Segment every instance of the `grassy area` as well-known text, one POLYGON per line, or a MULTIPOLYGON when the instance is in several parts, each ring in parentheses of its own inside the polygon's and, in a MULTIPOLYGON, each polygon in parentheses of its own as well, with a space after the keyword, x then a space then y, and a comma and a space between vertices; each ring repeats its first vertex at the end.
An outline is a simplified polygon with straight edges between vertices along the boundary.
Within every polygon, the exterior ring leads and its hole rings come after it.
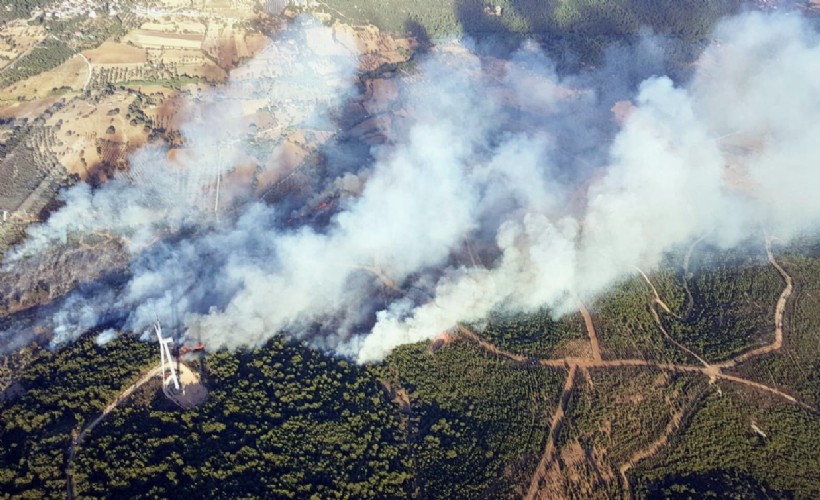
POLYGON ((66 44, 53 38, 46 38, 27 54, 17 60, 10 66, 0 71, 0 87, 6 87, 12 84, 43 72, 57 67, 71 57, 75 53, 66 44))
POLYGON ((181 89, 183 85, 192 84, 211 84, 206 78, 197 77, 182 76, 172 79, 168 78, 135 80, 119 81, 115 83, 116 87, 161 86, 176 90, 181 89))

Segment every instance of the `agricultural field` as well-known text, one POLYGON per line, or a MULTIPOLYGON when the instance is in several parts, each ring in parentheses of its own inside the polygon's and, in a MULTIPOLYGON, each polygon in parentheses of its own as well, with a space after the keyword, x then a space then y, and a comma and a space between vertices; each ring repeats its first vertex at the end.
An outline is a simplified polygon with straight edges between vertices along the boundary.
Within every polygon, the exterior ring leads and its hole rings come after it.
POLYGON ((30 77, 35 76, 59 66, 73 55, 72 49, 68 45, 57 39, 49 37, 40 42, 3 69, 0 73, 0 87, 5 87, 30 77))
POLYGON ((80 56, 74 55, 59 66, 53 69, 39 73, 26 79, 19 81, 0 90, 0 101, 35 100, 42 99, 50 96, 71 93, 76 93, 83 90, 90 79, 90 66, 80 56))
POLYGON ((119 42, 109 41, 105 41, 98 47, 84 51, 83 54, 92 65, 99 67, 122 65, 142 65, 148 62, 146 50, 134 46, 119 42))
POLYGON ((14 21, 8 23, 0 29, 0 69, 4 69, 18 58, 32 50, 35 46, 46 38, 46 31, 40 26, 31 26, 22 21, 14 21))
MULTIPOLYGON (((65 175, 65 170, 51 150, 57 141, 52 128, 44 126, 44 118, 40 117, 31 123, 15 125, 7 135, 5 142, 0 145, 0 174, 4 180, 0 185, 0 210, 15 211, 36 216, 58 189, 60 182, 65 175)), ((59 101, 53 103, 45 113, 54 113, 64 104, 59 101)))
POLYGON ((110 171, 125 168, 125 153, 135 149, 145 143, 151 130, 150 124, 132 115, 129 109, 137 97, 126 92, 116 92, 89 100, 74 100, 49 118, 46 124, 54 129, 57 142, 52 150, 62 164, 66 166, 70 174, 76 174, 82 179, 87 179, 99 169, 110 171))

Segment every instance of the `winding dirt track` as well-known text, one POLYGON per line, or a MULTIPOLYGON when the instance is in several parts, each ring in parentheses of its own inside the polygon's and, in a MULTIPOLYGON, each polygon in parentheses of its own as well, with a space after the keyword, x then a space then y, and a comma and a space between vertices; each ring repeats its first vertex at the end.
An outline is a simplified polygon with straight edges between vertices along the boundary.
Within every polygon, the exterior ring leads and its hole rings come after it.
POLYGON ((160 374, 161 370, 161 366, 155 366, 139 379, 120 393, 115 399, 104 408, 100 415, 86 425, 79 433, 72 437, 72 441, 68 449, 68 453, 65 470, 67 481, 67 496, 69 500, 74 499, 74 484, 71 470, 71 466, 76 454, 77 449, 80 447, 87 434, 103 421, 111 411, 112 411, 132 394, 137 389, 150 380, 160 374))
POLYGON ((83 59, 87 66, 88 74, 84 83, 82 90, 85 91, 90 83, 93 73, 92 65, 85 55, 80 52, 79 51, 76 55, 83 59))
POLYGON ((663 434, 646 448, 638 451, 625 463, 619 467, 619 470, 627 498, 631 498, 631 487, 627 477, 627 472, 639 462, 656 454, 661 448, 667 444, 669 438, 678 428, 685 412, 685 408, 681 408, 673 414, 672 418, 665 428, 663 434))
POLYGON ((376 265, 370 266, 360 265, 359 268, 372 274, 384 285, 388 288, 403 295, 403 290, 399 287, 397 285, 394 280, 388 277, 380 267, 376 265))
POLYGON ((654 304, 659 306, 667 313, 679 319, 679 316, 672 312, 666 303, 661 299, 657 290, 648 277, 640 268, 634 267, 641 275, 651 289, 653 293, 654 297, 654 304))
MULTIPOLYGON (((643 359, 628 359, 606 360, 601 359, 597 337, 589 312, 579 300, 579 308, 583 316, 593 350, 593 358, 580 358, 574 357, 547 359, 531 357, 502 350, 462 325, 456 325, 459 335, 474 342, 487 352, 520 364, 533 365, 555 368, 565 368, 569 371, 559 403, 550 424, 550 432, 544 453, 533 475, 525 499, 538 498, 540 484, 555 454, 555 440, 563 422, 568 398, 572 389, 577 369, 634 367, 648 367, 671 372, 701 373, 714 382, 719 379, 735 383, 768 393, 813 412, 817 409, 774 387, 737 376, 723 373, 721 369, 733 367, 752 358, 771 353, 781 349, 783 342, 783 318, 788 300, 793 292, 793 279, 775 259, 771 247, 771 238, 766 238, 766 250, 769 262, 782 275, 785 285, 777 302, 774 315, 775 337, 773 343, 747 352, 721 364, 710 364, 693 352, 673 339, 663 327, 655 305, 678 318, 663 301, 646 274, 638 270, 653 291, 654 299, 651 310, 662 333, 681 349, 695 357, 704 366, 683 365, 650 361, 643 359)), ((667 442, 672 433, 677 429, 686 410, 685 406, 675 412, 661 437, 644 449, 639 451, 619 468, 628 497, 630 489, 626 473, 639 462, 657 453, 667 442)))
POLYGON ((726 368, 731 367, 755 357, 771 353, 780 349, 783 343, 783 319, 787 302, 793 291, 793 279, 775 259, 771 249, 772 237, 766 237, 766 251, 768 260, 783 278, 786 284, 776 304, 774 320, 775 328, 775 338, 773 343, 747 352, 719 365, 722 368, 726 368))

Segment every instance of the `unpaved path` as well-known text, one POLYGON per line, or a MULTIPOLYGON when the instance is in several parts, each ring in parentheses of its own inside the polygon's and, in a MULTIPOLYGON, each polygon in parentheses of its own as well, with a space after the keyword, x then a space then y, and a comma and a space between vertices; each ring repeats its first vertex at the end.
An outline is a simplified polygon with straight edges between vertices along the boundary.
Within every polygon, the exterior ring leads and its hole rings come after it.
POLYGON ((17 212, 27 213, 32 210, 35 204, 40 201, 45 191, 50 188, 53 183, 59 182, 68 175, 66 170, 60 166, 56 166, 51 168, 47 174, 39 183, 36 187, 23 201, 15 210, 17 212))
POLYGON ((85 91, 90 83, 93 75, 93 71, 91 62, 87 58, 84 54, 78 52, 76 55, 82 58, 85 62, 88 70, 88 74, 81 90, 85 91))
POLYGON ((68 453, 65 470, 67 478, 67 497, 70 499, 74 498, 74 486, 71 468, 72 463, 78 449, 82 443, 86 435, 91 431, 105 419, 109 413, 131 395, 134 391, 153 378, 161 373, 161 366, 155 366, 133 384, 124 390, 108 405, 103 409, 102 413, 89 423, 77 434, 73 437, 68 449, 68 453))
POLYGON ((588 334, 592 352, 593 359, 598 361, 602 360, 600 347, 597 336, 596 330, 590 314, 588 310, 580 299, 576 297, 579 309, 583 317, 586 329, 588 334))
POLYGON ((726 368, 731 367, 755 357, 771 353, 781 349, 783 342, 783 319, 787 302, 793 291, 793 279, 775 259, 771 247, 772 241, 772 237, 766 237, 766 251, 769 262, 775 268, 785 281, 786 285, 781 294, 776 305, 774 318, 775 332, 775 338, 772 344, 767 345, 747 352, 719 365, 722 368, 726 368))
POLYGON ((634 267, 642 276, 651 289, 653 293, 654 297, 654 303, 658 305, 666 312, 674 317, 679 318, 677 314, 673 313, 666 303, 661 299, 657 290, 648 277, 640 268, 634 267))
MULTIPOLYGON (((542 366, 555 368, 568 367, 569 373, 559 405, 552 419, 550 434, 545 451, 532 477, 526 498, 531 499, 537 497, 540 484, 555 453, 555 438, 564 418, 569 393, 572 388, 576 369, 587 370, 591 368, 615 368, 631 366, 650 367, 666 371, 694 373, 702 373, 712 381, 720 379, 763 391, 816 413, 817 409, 774 387, 737 376, 724 373, 720 369, 734 366, 749 359, 776 351, 782 347, 783 339, 783 318, 787 302, 793 291, 793 279, 775 259, 771 247, 771 238, 766 238, 766 249, 768 260, 783 277, 785 285, 776 305, 774 318, 775 328, 775 339, 772 344, 753 350, 720 364, 709 364, 702 358, 672 339, 662 326, 655 304, 674 315, 660 298, 654 286, 644 272, 638 269, 654 293, 655 300, 651 310, 661 331, 677 345, 694 356, 704 366, 696 366, 654 362, 643 359, 625 359, 609 360, 581 358, 536 359, 504 351, 484 340, 462 325, 458 325, 458 332, 465 337, 470 339, 487 351, 517 363, 538 364, 542 366)), ((685 412, 685 407, 673 414, 661 437, 646 448, 637 452, 619 470, 628 495, 632 494, 625 474, 640 461, 655 454, 667 443, 669 438, 678 427, 685 412)), ((588 331, 592 332, 594 328, 590 320, 587 324, 588 331)), ((581 310, 586 320, 588 312, 585 307, 581 310)))
POLYGON ((697 245, 704 240, 706 236, 704 235, 695 241, 689 248, 684 257, 683 264, 683 286, 688 299, 686 310, 686 313, 682 316, 687 321, 691 316, 694 307, 694 298, 689 285, 689 268, 692 256, 697 245))
MULTIPOLYGON (((703 366, 697 366, 655 362, 644 359, 628 359, 602 360, 596 334, 588 310, 579 302, 579 308, 584 318, 593 349, 593 358, 566 357, 562 358, 536 358, 513 353, 500 349, 463 325, 457 325, 456 330, 459 335, 474 342, 485 351, 519 364, 533 364, 553 368, 568 368, 569 372, 559 403, 551 422, 550 432, 545 451, 531 479, 526 498, 532 499, 537 497, 540 484, 555 453, 555 440, 563 422, 567 403, 577 369, 585 370, 595 368, 648 367, 666 371, 703 374, 713 382, 720 379, 763 391, 816 413, 817 409, 774 387, 737 376, 723 373, 721 369, 731 367, 755 357, 771 353, 781 348, 783 341, 783 318, 787 302, 793 291, 793 279, 775 259, 771 247, 771 238, 766 238, 766 249, 768 260, 783 277, 785 285, 776 305, 774 318, 775 328, 775 339, 772 344, 753 350, 720 364, 709 364, 704 359, 674 340, 663 327, 655 305, 678 318, 662 300, 646 274, 638 270, 652 290, 655 298, 651 310, 659 327, 666 337, 701 362, 703 366)), ((630 494, 626 473, 640 461, 655 454, 667 443, 670 436, 679 426, 685 412, 685 407, 674 413, 663 434, 646 448, 635 453, 619 470, 628 494, 630 494)), ((692 248, 684 263, 686 269, 692 248)))
MULTIPOLYGON (((483 349, 488 352, 511 360, 518 363, 525 363, 538 362, 538 361, 523 355, 516 354, 506 351, 500 349, 493 344, 483 339, 474 332, 461 324, 457 324, 456 330, 460 336, 467 338, 475 342, 483 349)), ((566 366, 566 363, 562 362, 554 366, 566 366)))
POLYGON ((388 288, 401 294, 405 292, 396 284, 394 280, 387 276, 384 272, 380 267, 376 265, 370 266, 360 265, 359 268, 372 274, 383 284, 388 288))
POLYGON ((627 472, 639 462, 656 454, 661 448, 667 444, 669 439, 673 433, 679 427, 686 408, 682 408, 674 413, 670 421, 665 428, 663 434, 646 448, 638 451, 625 463, 619 467, 619 471, 623 482, 624 490, 628 499, 632 497, 631 487, 627 478, 627 472))
POLYGON ((650 305, 650 310, 656 325, 666 338, 676 346, 696 359, 707 368, 711 367, 703 358, 675 339, 669 334, 661 322, 660 317, 654 305, 650 305))
POLYGON ((531 500, 537 497, 540 486, 540 482, 546 475, 549 465, 552 460, 555 453, 555 443, 563 421, 567 404, 573 385, 578 365, 572 365, 569 370, 561 396, 559 404, 551 420, 549 434, 546 447, 544 452, 532 478, 525 499, 531 500))

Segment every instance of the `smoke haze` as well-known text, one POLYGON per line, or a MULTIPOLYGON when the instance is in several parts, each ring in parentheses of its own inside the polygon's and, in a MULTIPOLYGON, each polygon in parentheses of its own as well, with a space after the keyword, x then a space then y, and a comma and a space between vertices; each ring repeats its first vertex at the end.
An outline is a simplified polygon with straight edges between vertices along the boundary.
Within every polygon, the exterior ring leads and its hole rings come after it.
MULTIPOLYGON (((253 93, 279 111, 303 102, 299 112, 285 111, 293 127, 334 133, 345 101, 358 95, 356 80, 357 55, 327 29, 303 20, 240 71, 216 95, 191 104, 184 132, 186 154, 171 163, 167 149, 147 147, 130 157, 130 172, 94 190, 81 184, 62 193, 66 206, 29 232, 27 240, 7 260, 6 267, 74 234, 101 233, 124 238, 132 259, 125 287, 89 286, 70 294, 49 316, 56 346, 95 326, 117 319, 126 331, 142 332, 157 318, 199 338, 211 349, 253 346, 280 332, 362 362, 379 360, 398 345, 432 338, 461 321, 479 321, 493 311, 522 312, 546 306, 560 315, 574 309, 576 295, 588 301, 639 266, 651 270, 668 250, 703 236, 711 243, 729 248, 760 232, 761 227, 785 240, 820 224, 820 141, 820 50, 817 33, 797 15, 763 15, 755 12, 724 21, 686 79, 665 77, 664 39, 648 35, 632 47, 614 47, 600 67, 565 76, 536 46, 525 44, 507 60, 478 56, 467 42, 440 45, 420 60, 418 74, 401 79, 386 143, 372 148, 367 157, 330 167, 314 182, 319 191, 341 193, 326 224, 295 220, 289 203, 262 203, 252 187, 234 180, 235 168, 257 154, 258 145, 249 137, 238 98, 253 93), (305 45, 297 76, 273 75, 294 39, 305 45), (219 221, 213 214, 217 176, 221 181, 219 221)), ((284 180, 290 174, 277 150, 266 152, 261 175, 284 180)), ((325 152, 330 160, 345 157, 340 145, 330 141, 325 152)), ((25 332, 7 331, 0 336, 18 343, 25 332)), ((114 338, 108 329, 97 341, 114 338)))

